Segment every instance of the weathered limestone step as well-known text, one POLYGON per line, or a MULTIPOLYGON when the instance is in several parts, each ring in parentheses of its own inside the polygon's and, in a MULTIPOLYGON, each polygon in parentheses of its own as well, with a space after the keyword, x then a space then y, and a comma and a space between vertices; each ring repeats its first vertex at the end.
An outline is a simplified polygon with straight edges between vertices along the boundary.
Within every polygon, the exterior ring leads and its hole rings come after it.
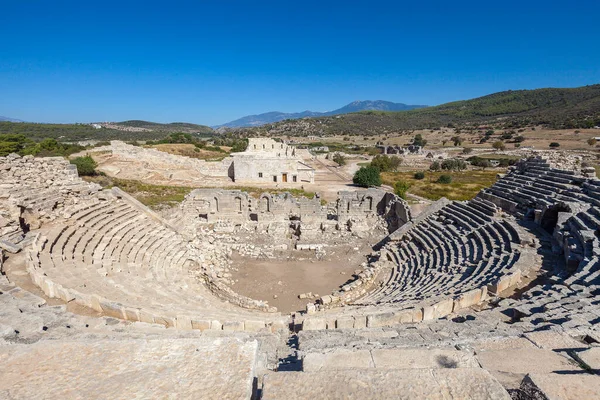
POLYGON ((554 373, 542 374, 537 373, 529 374, 522 382, 520 388, 522 392, 531 399, 554 400, 595 400, 600 399, 600 377, 589 374, 566 374, 554 373))
POLYGON ((398 370, 353 370, 323 371, 311 373, 303 372, 281 372, 268 374, 264 378, 262 400, 285 399, 390 399, 423 400, 428 399, 495 400, 511 400, 510 394, 485 370, 468 368, 456 368, 454 369, 420 369, 398 370))
POLYGON ((550 373, 558 371, 565 373, 575 373, 585 372, 571 359, 550 350, 530 348, 520 348, 513 351, 501 350, 479 351, 476 356, 483 369, 490 371, 506 388, 518 388, 525 375, 531 373, 550 373))
POLYGON ((399 348, 395 349, 375 349, 371 350, 365 349, 358 350, 342 349, 337 349, 331 352, 313 353, 306 354, 303 359, 303 371, 310 372, 325 370, 327 371, 352 368, 389 369, 434 368, 478 368, 479 364, 475 359, 473 353, 452 348, 434 348, 430 349, 418 348, 399 348))
POLYGON ((79 341, 65 342, 41 341, 31 345, 14 345, 0 346, 0 398, 21 399, 46 398, 72 398, 89 399, 102 397, 107 399, 162 398, 243 399, 250 399, 257 351, 257 342, 231 338, 206 338, 193 339, 127 340, 116 341, 104 340, 91 342, 79 341))

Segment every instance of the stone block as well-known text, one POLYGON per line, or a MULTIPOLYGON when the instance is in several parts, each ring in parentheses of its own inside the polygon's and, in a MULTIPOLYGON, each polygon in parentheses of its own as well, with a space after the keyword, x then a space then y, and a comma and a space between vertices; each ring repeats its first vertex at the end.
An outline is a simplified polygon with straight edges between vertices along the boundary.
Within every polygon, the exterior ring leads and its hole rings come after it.
POLYGON ((461 309, 466 308, 479 303, 481 301, 482 289, 473 289, 473 290, 463 293, 454 300, 454 312, 455 312, 461 309))
POLYGON ((210 323, 210 329, 213 330, 221 330, 223 329, 223 325, 220 321, 216 320, 212 320, 210 323))
POLYGON ((204 320, 193 318, 191 318, 191 325, 193 330, 198 330, 202 331, 210 329, 211 323, 209 320, 204 320))
POLYGON ((139 320, 140 322, 149 323, 154 323, 154 318, 152 314, 142 309, 143 310, 139 310, 139 320))
POLYGON ((434 305, 435 310, 434 315, 436 319, 444 317, 452 313, 453 308, 454 306, 454 302, 452 298, 448 298, 439 302, 434 305))
POLYGON ((327 329, 327 324, 325 318, 311 317, 309 318, 305 318, 303 322, 302 323, 302 329, 305 330, 323 330, 327 329))
POLYGON ((176 322, 175 318, 167 316, 161 315, 154 315, 154 323, 162 325, 169 328, 170 327, 174 327, 176 323, 176 322))
POLYGON ((600 375, 600 347, 591 347, 591 348, 575 353, 575 357, 588 368, 592 372, 600 375))
POLYGON ((56 340, 40 341, 27 345, 0 345, 0 359, 2 363, 0 370, 0 397, 14 399, 135 399, 195 398, 200 399, 251 399, 258 343, 254 340, 243 340, 225 337, 217 338, 197 337, 192 339, 167 338, 163 339, 81 340, 74 341, 56 340))
POLYGON ((182 330, 191 330, 192 328, 192 322, 190 317, 188 316, 178 316, 176 317, 175 326, 176 328, 182 330))
POLYGON ((353 329, 354 327, 354 318, 350 316, 344 316, 342 317, 338 317, 336 321, 336 328, 339 329, 353 329))
POLYGON ((124 307, 123 310, 125 317, 128 321, 140 321, 139 309, 133 309, 135 308, 124 307))
POLYGON ((254 320, 248 320, 244 321, 244 330, 253 332, 257 332, 261 330, 265 329, 266 325, 264 321, 254 320))
POLYGON ((375 349, 371 351, 375 368, 392 369, 436 368, 479 368, 479 365, 472 352, 462 351, 451 348, 400 348, 398 349, 375 349))
POLYGON ((357 315, 359 316, 354 316, 354 324, 353 328, 356 329, 362 329, 366 328, 367 324, 366 316, 362 315, 357 315))
POLYGON ((102 298, 97 295, 93 294, 90 297, 91 304, 91 308, 98 312, 102 312, 103 311, 101 305, 102 298))
POLYGON ((303 371, 308 372, 313 372, 323 370, 329 371, 337 369, 364 368, 374 368, 373 359, 369 350, 336 349, 334 352, 324 353, 310 353, 304 356, 302 363, 303 371))
POLYGON ((125 316, 123 307, 121 304, 112 302, 105 299, 100 299, 100 306, 103 314, 114 318, 125 319, 125 316))
POLYGON ((587 347, 587 345, 576 340, 564 332, 546 331, 539 331, 526 333, 523 335, 539 348, 553 350, 560 350, 573 349, 587 347))
POLYGON ((422 400, 438 399, 503 400, 511 400, 511 397, 498 381, 486 371, 478 368, 456 368, 454 369, 425 369, 391 370, 365 369, 302 372, 270 373, 265 376, 262 393, 262 400, 285 399, 399 399, 422 400))
POLYGON ((561 400, 591 400, 600 399, 600 377, 588 374, 533 373, 526 376, 523 380, 520 387, 521 391, 527 398, 536 399, 561 400))
POLYGON ((227 322, 223 322, 222 330, 226 331, 243 331, 244 329, 244 321, 225 321, 227 322))
POLYGON ((371 314, 367 315, 367 327, 370 328, 380 327, 391 326, 395 325, 399 323, 399 316, 393 312, 385 312, 387 313, 371 314))

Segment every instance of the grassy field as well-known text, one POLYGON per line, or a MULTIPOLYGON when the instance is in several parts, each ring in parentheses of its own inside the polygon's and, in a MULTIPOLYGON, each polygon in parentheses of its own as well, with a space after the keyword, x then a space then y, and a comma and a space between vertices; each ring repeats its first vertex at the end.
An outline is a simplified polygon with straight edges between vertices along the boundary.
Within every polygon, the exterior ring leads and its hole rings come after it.
POLYGON ((505 173, 504 169, 488 169, 486 170, 472 170, 460 172, 425 172, 425 179, 420 180, 414 179, 414 171, 390 172, 382 173, 382 183, 392 186, 398 181, 402 180, 412 184, 408 192, 428 199, 435 200, 445 197, 451 200, 468 200, 472 198, 482 189, 491 186, 496 180, 497 173, 505 173), (438 177, 443 174, 447 174, 452 176, 452 183, 448 184, 435 183, 438 177))
POLYGON ((139 181, 114 178, 106 176, 96 176, 92 177, 83 177, 86 181, 98 183, 104 188, 118 187, 131 195, 143 204, 155 210, 169 208, 182 202, 185 197, 193 188, 189 187, 158 185, 154 185, 143 183, 139 181))
POLYGON ((223 152, 213 151, 202 149, 197 148, 192 144, 157 144, 159 145, 147 146, 167 153, 205 160, 210 161, 219 161, 223 159, 229 155, 223 152))
MULTIPOLYGON (((131 195, 143 204, 154 210, 159 210, 172 207, 182 202, 187 194, 188 195, 195 187, 159 185, 147 184, 136 180, 120 179, 102 175, 90 177, 82 177, 85 181, 97 183, 104 188, 118 187, 131 195)), ((299 197, 303 196, 311 199, 315 196, 314 192, 305 191, 301 189, 271 189, 246 186, 237 186, 235 187, 228 187, 227 190, 239 190, 248 192, 250 196, 257 198, 263 193, 277 194, 287 192, 291 193, 294 197, 299 197)), ((321 204, 327 204, 323 199, 321 204)))

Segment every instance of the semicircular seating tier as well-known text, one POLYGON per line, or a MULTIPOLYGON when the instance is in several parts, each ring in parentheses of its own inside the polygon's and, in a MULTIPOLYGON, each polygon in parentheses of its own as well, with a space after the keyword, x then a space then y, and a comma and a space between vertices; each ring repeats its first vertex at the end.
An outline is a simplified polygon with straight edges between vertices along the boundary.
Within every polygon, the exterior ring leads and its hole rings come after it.
POLYGON ((187 329, 260 330, 264 328, 286 327, 289 317, 280 315, 265 303, 239 296, 218 279, 213 279, 210 271, 200 270, 199 260, 212 260, 218 255, 194 247, 171 226, 142 204, 118 189, 100 191, 100 186, 83 182, 72 165, 62 158, 42 159, 12 155, 8 157, 0 157, 0 180, 3 189, 0 206, 11 209, 12 217, 5 225, 11 228, 10 233, 1 237, 3 246, 14 246, 16 252, 21 247, 27 247, 27 268, 33 281, 50 297, 60 298, 67 302, 73 301, 107 315, 128 320, 155 323, 187 329))
POLYGON ((530 234, 509 218, 498 218, 496 212, 499 208, 523 220, 523 224, 542 241, 556 246, 545 259, 564 257, 564 262, 554 263, 517 299, 506 299, 499 303, 500 309, 509 316, 513 327, 525 330, 576 328, 587 329, 600 324, 600 181, 569 171, 551 168, 548 162, 537 156, 520 162, 490 188, 482 190, 472 201, 435 204, 426 212, 389 235, 389 241, 381 248, 379 260, 375 260, 354 281, 342 286, 342 290, 321 299, 322 304, 317 313, 307 316, 304 325, 306 329, 373 327, 438 318, 485 300, 517 284, 528 269, 541 263, 544 257, 538 259, 528 244, 530 234), (337 302, 346 298, 345 307, 334 307, 337 302), (376 277, 380 278, 377 286, 369 287, 376 277))
MULTIPOLYGON (((245 310, 231 303, 236 295, 226 301, 216 297, 203 281, 193 275, 201 254, 177 233, 126 199, 107 196, 107 200, 98 200, 82 206, 65 221, 42 228, 41 235, 30 254, 32 279, 51 297, 59 297, 68 302, 73 300, 83 305, 112 316, 129 320, 163 324, 182 328, 248 330, 262 329, 274 321, 283 322, 279 314, 245 310)), ((213 288, 226 291, 225 287, 213 288)))

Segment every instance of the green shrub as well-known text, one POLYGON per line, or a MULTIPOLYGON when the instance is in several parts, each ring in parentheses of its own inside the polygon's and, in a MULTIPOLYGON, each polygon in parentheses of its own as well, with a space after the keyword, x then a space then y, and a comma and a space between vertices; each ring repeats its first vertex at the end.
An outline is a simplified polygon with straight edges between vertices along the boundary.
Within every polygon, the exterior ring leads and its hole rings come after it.
POLYGON ((96 169, 97 164, 92 157, 88 155, 89 156, 78 157, 72 160, 71 159, 71 164, 76 165, 79 176, 91 176, 96 175, 95 167, 96 169))
POLYGON ((421 171, 420 172, 416 172, 414 175, 414 179, 421 180, 425 178, 425 173, 421 171))
POLYGON ((380 172, 378 168, 371 166, 366 167, 361 167, 355 174, 353 178, 353 183, 360 186, 364 187, 375 186, 381 186, 381 179, 380 172))
POLYGON ((397 181, 394 186, 394 191, 396 195, 403 199, 406 199, 406 194, 411 185, 408 182, 404 181, 397 181))
POLYGON ((335 162, 340 166, 342 166, 346 165, 346 158, 340 153, 335 153, 332 159, 335 162))
POLYGON ((549 147, 553 148, 557 148, 561 146, 560 145, 558 142, 551 142, 549 145, 549 147))
POLYGON ((452 177, 449 175, 443 174, 442 176, 441 174, 437 181, 437 183, 446 184, 450 184, 452 181, 452 177))

